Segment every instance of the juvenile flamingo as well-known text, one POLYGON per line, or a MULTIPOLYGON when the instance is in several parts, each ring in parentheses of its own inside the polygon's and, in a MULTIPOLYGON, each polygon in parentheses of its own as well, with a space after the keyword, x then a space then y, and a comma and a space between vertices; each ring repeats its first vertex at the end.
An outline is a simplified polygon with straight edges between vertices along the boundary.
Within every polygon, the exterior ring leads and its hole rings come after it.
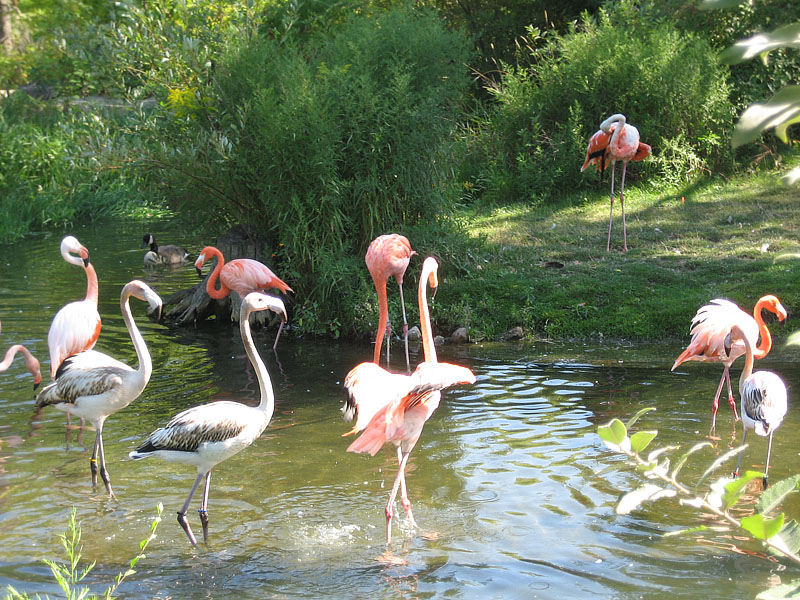
POLYGON ((144 260, 145 266, 153 266, 159 264, 168 264, 177 265, 183 263, 189 255, 185 248, 174 245, 159 246, 156 242, 152 234, 147 233, 143 237, 142 248, 149 246, 150 250, 145 255, 144 260))
POLYGON ((627 164, 631 160, 639 162, 651 154, 652 149, 649 145, 639 141, 639 133, 636 127, 626 123, 626 117, 621 114, 615 114, 601 123, 600 128, 589 140, 585 161, 581 169, 581 173, 591 164, 603 172, 608 161, 612 166, 611 177, 610 215, 607 245, 607 251, 610 251, 610 240, 613 217, 614 189, 614 173, 616 161, 621 159, 623 166, 620 188, 620 203, 622 211, 624 246, 624 251, 628 252, 624 204, 624 186, 627 164))
POLYGON ((767 310, 775 314, 782 323, 787 317, 787 312, 775 296, 768 295, 759 299, 754 308, 753 316, 749 315, 732 302, 724 299, 715 299, 699 309, 692 320, 691 339, 689 346, 678 356, 672 367, 672 371, 685 361, 706 361, 723 363, 724 369, 712 406, 712 423, 710 435, 714 435, 718 405, 724 382, 727 381, 729 403, 737 421, 738 416, 732 390, 729 371, 730 367, 737 358, 745 354, 745 343, 737 338, 729 353, 725 349, 725 340, 734 325, 738 326, 747 337, 750 345, 755 348, 752 355, 757 359, 763 358, 771 351, 772 341, 770 332, 763 320, 762 311, 767 310))
POLYGON ((48 344, 50 359, 50 369, 51 379, 56 378, 56 372, 67 357, 94 348, 101 329, 101 321, 98 309, 98 279, 94 268, 89 259, 88 251, 74 236, 66 236, 61 243, 60 249, 63 259, 67 262, 84 268, 87 278, 87 292, 84 300, 72 302, 61 308, 54 317, 48 335, 48 344))
POLYGON ((398 284, 401 298, 401 305, 403 317, 403 331, 407 369, 410 369, 408 346, 408 326, 405 308, 402 284, 410 259, 416 252, 412 250, 409 240, 404 236, 397 234, 386 234, 378 237, 371 242, 365 257, 365 261, 374 283, 378 297, 379 307, 379 320, 373 357, 373 362, 379 365, 381 348, 384 334, 387 338, 386 359, 388 368, 390 356, 390 339, 391 327, 388 317, 388 301, 386 288, 390 277, 394 277, 398 284))
POLYGON ((260 390, 260 404, 254 408, 237 402, 219 401, 194 407, 180 413, 171 419, 166 426, 153 432, 130 456, 133 460, 155 455, 171 462, 178 462, 195 466, 198 474, 177 519, 193 546, 198 546, 186 516, 191 500, 201 481, 205 479, 203 496, 199 513, 203 529, 204 541, 208 540, 208 514, 207 507, 211 470, 218 464, 252 444, 262 433, 270 421, 274 410, 274 394, 268 372, 255 347, 250 330, 249 317, 252 312, 268 309, 286 318, 285 307, 279 298, 260 293, 251 293, 244 297, 240 311, 240 332, 248 356, 258 378, 260 390))
POLYGON ((399 488, 401 489, 401 501, 412 527, 417 527, 407 493, 404 472, 410 454, 421 434, 424 425, 438 406, 441 398, 440 390, 459 384, 475 383, 475 375, 467 368, 446 363, 438 363, 434 346, 426 295, 426 283, 436 288, 438 263, 432 258, 427 258, 423 265, 419 287, 420 318, 426 362, 421 363, 411 375, 391 374, 373 362, 361 363, 349 372, 343 385, 348 395, 343 411, 346 421, 355 420, 355 425, 346 435, 363 432, 346 450, 350 452, 376 454, 388 440, 396 446, 398 469, 385 511, 386 519, 386 545, 390 544, 394 502, 399 488))
POLYGON ((102 433, 104 422, 109 416, 126 407, 142 393, 150 378, 152 371, 151 357, 142 336, 133 320, 129 304, 131 296, 147 302, 151 308, 160 312, 162 304, 161 298, 151 288, 141 281, 134 280, 124 286, 121 293, 120 303, 122 315, 136 350, 139 366, 137 370, 105 354, 92 350, 87 350, 67 358, 56 373, 55 381, 46 386, 37 396, 36 407, 52 406, 59 410, 72 413, 90 421, 96 430, 96 437, 90 464, 93 486, 97 483, 98 462, 101 477, 110 496, 114 496, 105 463, 102 433))
MULTIPOLYGON (((206 260, 216 257, 217 262, 206 284, 206 290, 209 296, 214 299, 223 299, 233 290, 242 298, 253 292, 277 289, 282 293, 293 292, 291 288, 271 271, 267 266, 260 262, 252 259, 235 259, 226 263, 221 251, 214 247, 206 246, 201 252, 195 263, 198 274, 202 277, 202 268, 206 260), (217 279, 220 283, 220 289, 216 289, 217 279)), ((284 309, 282 320, 273 345, 273 350, 275 350, 286 320, 286 314, 284 309)))
MULTIPOLYGON (((769 436, 763 483, 765 489, 768 485, 768 473, 773 433, 780 426, 787 411, 787 390, 785 384, 776 373, 765 371, 752 372, 754 361, 754 352, 748 336, 738 325, 734 325, 725 340, 725 351, 732 351, 732 344, 738 341, 745 346, 745 366, 740 376, 739 385, 743 426, 744 432, 741 446, 744 446, 748 430, 752 428, 759 436, 769 436)), ((743 452, 740 452, 734 477, 738 476, 743 452)))
POLYGON ((35 391, 41 382, 42 378, 40 371, 40 363, 25 346, 17 344, 10 347, 7 352, 2 362, 0 362, 0 372, 6 371, 12 363, 14 356, 19 352, 23 354, 25 358, 25 366, 34 378, 33 387, 35 391))

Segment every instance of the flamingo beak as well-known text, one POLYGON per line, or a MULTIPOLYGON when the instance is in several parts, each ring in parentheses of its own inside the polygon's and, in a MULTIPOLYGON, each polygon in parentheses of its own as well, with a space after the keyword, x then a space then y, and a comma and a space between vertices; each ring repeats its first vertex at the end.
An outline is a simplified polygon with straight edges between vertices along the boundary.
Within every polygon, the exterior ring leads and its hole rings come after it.
POLYGON ((33 385, 33 389, 35 392, 41 383, 41 380, 37 381, 34 381, 33 385))
POLYGON ((727 357, 730 357, 731 349, 731 333, 727 333, 729 334, 725 337, 724 344, 724 349, 727 357))
POLYGON ((199 277, 200 278, 202 279, 203 277, 202 271, 200 267, 196 267, 196 270, 199 277))

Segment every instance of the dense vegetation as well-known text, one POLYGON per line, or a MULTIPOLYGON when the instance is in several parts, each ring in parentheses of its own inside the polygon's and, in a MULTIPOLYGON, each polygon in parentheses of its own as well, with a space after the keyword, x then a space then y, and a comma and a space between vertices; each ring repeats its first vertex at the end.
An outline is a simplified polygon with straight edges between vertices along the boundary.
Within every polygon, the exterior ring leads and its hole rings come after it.
MULTIPOLYGON (((574 1, 556 4, 533 0, 404 3, 360 0, 288 2, 265 0, 223 5, 191 2, 65 0, 55 8, 51 0, 20 0, 20 16, 14 22, 14 50, 0 58, 0 88, 28 87, 0 104, 0 238, 7 243, 39 228, 64 227, 83 219, 166 210, 212 239, 229 225, 246 221, 265 236, 276 269, 298 292, 294 322, 306 333, 361 334, 371 330, 375 309, 362 255, 370 239, 386 231, 409 234, 417 251, 440 255, 456 284, 443 311, 448 324, 470 324, 480 336, 494 337, 510 324, 525 323, 534 334, 576 334, 566 324, 553 329, 552 307, 531 299, 534 287, 517 276, 506 277, 478 300, 467 292, 490 251, 462 217, 521 204, 547 211, 586 202, 588 189, 597 190, 596 177, 576 174, 588 137, 606 115, 622 111, 656 150, 652 158, 631 170, 629 181, 663 197, 712 175, 727 177, 752 167, 754 153, 771 166, 785 149, 770 136, 735 153, 728 142, 737 113, 800 76, 796 50, 773 51, 767 64, 754 60, 728 68, 718 61, 719 51, 746 34, 800 18, 796 2, 767 0, 730 11, 699 11, 695 0, 574 1)), ((646 326, 631 334, 646 337, 653 333, 646 326)))

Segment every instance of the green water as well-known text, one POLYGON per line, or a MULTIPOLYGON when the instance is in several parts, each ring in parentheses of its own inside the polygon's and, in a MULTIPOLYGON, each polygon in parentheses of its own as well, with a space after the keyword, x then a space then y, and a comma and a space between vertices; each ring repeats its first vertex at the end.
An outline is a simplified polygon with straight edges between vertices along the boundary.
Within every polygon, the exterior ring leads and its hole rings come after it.
MULTIPOLYGON (((703 439, 710 422, 710 403, 721 371, 717 366, 690 364, 673 374, 668 370, 681 347, 571 344, 488 344, 441 348, 439 358, 471 367, 479 379, 475 385, 445 392, 439 409, 429 421, 407 468, 408 491, 422 532, 410 531, 401 515, 392 551, 407 564, 388 566, 374 560, 384 552, 384 507, 396 470, 394 451, 387 447, 374 458, 346 453, 345 425, 340 416, 341 380, 352 366, 371 357, 369 345, 282 337, 277 356, 270 350, 275 331, 255 331, 256 342, 271 375, 277 399, 275 418, 252 447, 214 469, 210 499, 210 542, 193 550, 175 519, 195 476, 194 469, 154 460, 132 462, 126 456, 147 434, 187 407, 217 399, 257 403, 258 387, 235 326, 211 321, 194 328, 172 329, 146 320, 142 303, 132 301, 133 312, 153 356, 154 374, 142 397, 107 421, 104 431, 107 461, 117 501, 91 486, 88 464, 94 433, 90 428, 66 430, 64 414, 51 409, 35 414, 30 377, 18 361, 0 379, 0 586, 56 595, 57 589, 42 558, 62 559, 59 537, 74 505, 83 528, 84 558, 98 562, 87 582, 96 592, 104 589, 135 554, 161 501, 165 515, 148 553, 119 591, 123 598, 480 598, 751 598, 762 589, 797 577, 797 568, 767 559, 758 544, 726 532, 664 539, 663 532, 712 521, 664 500, 624 518, 613 513, 619 490, 634 487, 639 477, 624 468, 605 470, 622 462, 601 445, 595 428, 615 416, 627 418, 643 406, 657 406, 641 427, 660 430, 658 442, 690 446, 703 439)), ((43 235, 0 249, 0 346, 23 342, 40 358, 45 379, 49 370, 46 337, 52 315, 65 303, 85 295, 85 274, 59 258, 60 235, 43 235)), ((135 366, 135 353, 119 312, 120 287, 133 278, 144 279, 164 297, 197 281, 193 266, 149 273, 142 268, 141 235, 152 229, 160 244, 179 243, 194 252, 207 243, 160 226, 114 222, 72 231, 89 249, 99 277, 103 328, 97 349, 135 366)), ((773 444, 772 481, 798 472, 797 411, 791 409, 773 444)), ((790 407, 799 382, 795 355, 778 346, 758 367, 779 372, 790 388, 790 407)), ((723 441, 683 469, 689 482, 717 455, 738 442, 729 439, 732 416, 724 404, 717 422, 723 441)), ((752 435, 744 465, 763 466, 766 442, 752 435)), ((800 515, 800 502, 785 505, 792 516, 800 515)), ((196 533, 198 497, 189 515, 196 533)), ((421 348, 412 348, 412 362, 421 361, 421 348)), ((395 342, 393 357, 403 356, 395 342)))

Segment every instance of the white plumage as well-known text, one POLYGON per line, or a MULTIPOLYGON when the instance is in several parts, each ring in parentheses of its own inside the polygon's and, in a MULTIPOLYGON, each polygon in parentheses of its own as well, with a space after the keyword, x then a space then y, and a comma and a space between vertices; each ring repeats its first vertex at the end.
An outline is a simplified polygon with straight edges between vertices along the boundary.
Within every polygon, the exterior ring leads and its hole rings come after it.
POLYGON ((207 504, 210 481, 210 473, 213 467, 252 444, 262 433, 270 421, 274 410, 274 394, 268 372, 255 348, 250 331, 249 317, 252 312, 268 309, 286 317, 284 305, 280 299, 260 292, 254 292, 247 295, 242 302, 240 313, 240 328, 242 340, 249 358, 256 372, 260 389, 260 404, 256 407, 250 407, 240 403, 228 401, 218 401, 185 410, 171 419, 166 426, 153 432, 130 456, 133 460, 155 455, 167 461, 187 464, 196 467, 198 475, 178 516, 178 521, 193 545, 197 547, 197 542, 186 518, 186 514, 192 498, 201 480, 205 479, 204 493, 199 512, 203 528, 204 540, 208 540, 208 519, 207 504))
POLYGON ((134 280, 123 286, 120 302, 122 314, 136 350, 139 366, 137 370, 105 354, 92 350, 88 350, 69 357, 61 365, 56 373, 55 381, 44 388, 36 398, 36 407, 52 406, 61 411, 74 414, 91 422, 96 430, 96 439, 90 464, 93 484, 96 484, 98 468, 109 495, 113 494, 105 464, 102 437, 102 428, 107 417, 127 406, 141 394, 149 381, 152 371, 152 361, 148 350, 131 314, 129 300, 131 296, 147 302, 154 309, 161 310, 161 297, 142 281, 134 280))

